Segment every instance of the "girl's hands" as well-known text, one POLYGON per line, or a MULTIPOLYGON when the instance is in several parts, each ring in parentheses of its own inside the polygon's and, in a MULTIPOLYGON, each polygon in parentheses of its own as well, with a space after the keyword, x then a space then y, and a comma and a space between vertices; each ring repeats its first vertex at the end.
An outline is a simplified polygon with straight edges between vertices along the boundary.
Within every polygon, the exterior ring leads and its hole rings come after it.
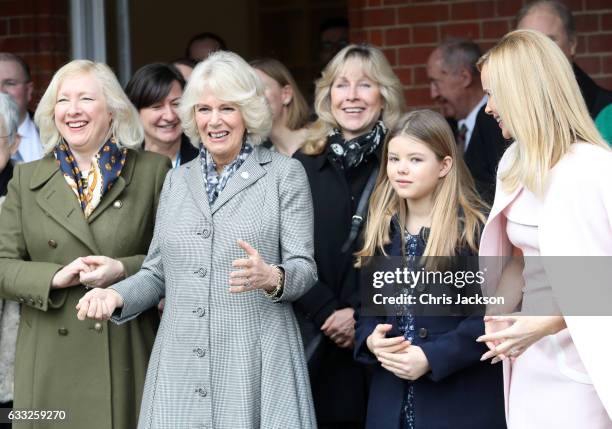
POLYGON ((116 308, 122 308, 124 304, 123 298, 121 296, 115 289, 107 289, 97 288, 89 291, 80 299, 76 307, 77 311, 77 318, 80 320, 84 320, 87 318, 98 320, 109 320, 116 308))

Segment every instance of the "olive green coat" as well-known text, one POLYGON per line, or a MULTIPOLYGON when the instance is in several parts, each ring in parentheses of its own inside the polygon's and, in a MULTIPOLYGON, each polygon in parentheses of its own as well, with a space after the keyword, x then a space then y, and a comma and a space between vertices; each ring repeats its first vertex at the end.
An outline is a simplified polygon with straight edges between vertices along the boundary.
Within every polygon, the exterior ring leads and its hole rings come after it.
MULTIPOLYGON (((136 427, 146 369, 158 322, 157 310, 152 310, 126 325, 118 326, 107 322, 77 321, 75 306, 86 290, 82 285, 59 290, 50 290, 51 279, 58 270, 78 257, 89 255, 104 255, 122 261, 129 275, 137 272, 147 252, 152 235, 159 194, 170 163, 167 159, 155 154, 130 150, 120 176, 89 218, 85 218, 75 195, 66 182, 54 158, 50 155, 37 162, 17 165, 0 216, 0 297, 23 303, 16 353, 14 407, 41 410, 63 409, 67 411, 69 421, 43 426, 47 428, 76 429, 127 429, 136 427)), ((39 427, 40 422, 13 426, 19 428, 39 427)))

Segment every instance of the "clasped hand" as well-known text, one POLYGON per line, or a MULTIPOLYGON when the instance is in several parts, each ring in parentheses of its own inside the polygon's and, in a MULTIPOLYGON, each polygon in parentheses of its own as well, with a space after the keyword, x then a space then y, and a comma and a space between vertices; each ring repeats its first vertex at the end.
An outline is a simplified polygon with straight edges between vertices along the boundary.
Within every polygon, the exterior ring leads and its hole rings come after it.
POLYGON ((368 348, 375 356, 380 363, 382 367, 389 371, 399 378, 412 381, 416 380, 428 372, 430 368, 428 360, 425 354, 421 348, 412 344, 402 336, 386 338, 386 334, 392 329, 392 325, 388 324, 378 324, 372 333, 367 339, 366 343, 368 348))
POLYGON ((82 284, 89 287, 104 288, 119 281, 126 276, 125 268, 120 261, 104 256, 88 256, 84 257, 79 257, 69 264, 65 266, 55 274, 50 285, 53 289, 64 288, 82 284))

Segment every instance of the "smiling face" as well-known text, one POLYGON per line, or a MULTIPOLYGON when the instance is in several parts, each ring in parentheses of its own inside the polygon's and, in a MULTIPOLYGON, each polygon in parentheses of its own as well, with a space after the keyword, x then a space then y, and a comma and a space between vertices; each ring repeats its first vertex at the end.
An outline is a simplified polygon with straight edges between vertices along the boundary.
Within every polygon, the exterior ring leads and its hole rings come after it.
POLYGON ((444 63, 443 55, 441 49, 436 49, 430 56, 427 63, 427 73, 430 83, 430 95, 431 99, 437 102, 441 109, 442 116, 453 118, 458 120, 465 118, 471 109, 464 106, 466 97, 465 85, 461 74, 453 71, 448 67, 444 63))
POLYGON ((72 151, 86 154, 95 153, 102 145, 109 132, 111 120, 111 114, 109 110, 100 84, 96 78, 89 73, 66 77, 59 86, 54 113, 54 121, 59 133, 68 144, 72 151))
POLYGON ((165 98, 154 104, 148 107, 140 109, 139 114, 145 133, 145 142, 157 145, 163 145, 170 146, 176 144, 180 144, 180 140, 182 131, 180 122, 177 111, 182 94, 182 90, 178 82, 174 81, 171 86, 169 92, 165 98))
POLYGON ((195 107, 195 119, 201 140, 206 148, 211 154, 218 168, 219 169, 232 162, 236 157, 239 154, 246 131, 246 126, 238 106, 234 103, 222 101, 205 89, 203 93, 195 107))
POLYGON ((345 139, 352 139, 370 131, 380 116, 383 105, 383 99, 380 89, 379 84, 366 75, 361 61, 355 58, 349 58, 333 81, 330 94, 331 102, 331 113, 340 126, 345 139))
POLYGON ((506 128, 504 123, 497 110, 494 99, 494 95, 491 90, 490 83, 488 76, 488 67, 485 63, 481 71, 481 76, 483 91, 487 94, 488 98, 487 104, 484 112, 494 117, 498 124, 502 132, 503 138, 508 139, 512 138, 512 137, 508 129, 506 128))
POLYGON ((432 150, 424 143, 412 137, 403 135, 394 137, 389 141, 388 148, 387 175, 391 185, 400 198, 416 202, 431 198, 441 178, 446 177, 452 166, 452 159, 449 155, 440 160, 432 150))

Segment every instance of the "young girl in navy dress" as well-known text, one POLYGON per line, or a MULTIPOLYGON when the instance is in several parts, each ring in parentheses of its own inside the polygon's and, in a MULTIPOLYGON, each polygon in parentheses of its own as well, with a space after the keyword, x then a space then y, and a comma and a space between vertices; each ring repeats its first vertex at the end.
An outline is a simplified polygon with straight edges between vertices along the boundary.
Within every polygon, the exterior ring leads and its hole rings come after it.
MULTIPOLYGON (((505 428, 501 369, 479 361, 486 348, 474 340, 485 331, 482 316, 422 316, 406 308, 392 316, 357 316, 355 354, 356 360, 374 366, 368 408, 366 427, 384 429, 505 428)), ((407 114, 391 134, 384 150, 380 173, 370 203, 363 247, 357 254, 359 266, 362 257, 381 255, 404 258, 408 266, 417 267, 421 256, 477 256, 480 231, 485 220, 483 204, 474 190, 474 184, 457 149, 451 129, 440 114, 425 109, 407 114)))

